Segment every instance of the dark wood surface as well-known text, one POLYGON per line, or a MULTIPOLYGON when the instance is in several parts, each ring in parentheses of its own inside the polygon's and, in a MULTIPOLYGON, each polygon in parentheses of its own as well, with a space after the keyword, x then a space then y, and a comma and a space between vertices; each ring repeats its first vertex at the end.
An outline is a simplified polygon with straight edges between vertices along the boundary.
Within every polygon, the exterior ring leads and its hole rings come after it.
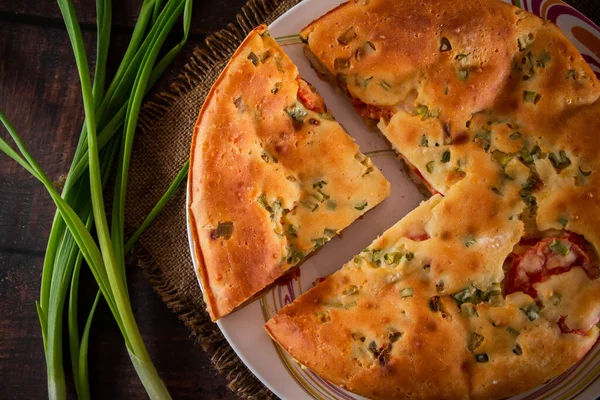
MULTIPOLYGON (((67 171, 83 119, 80 89, 70 46, 55 0, 0 0, 0 107, 11 120, 33 154, 51 178, 57 180, 67 171)), ((46 242, 55 208, 42 186, 8 158, 0 154, 0 399, 40 399, 46 397, 46 375, 41 336, 34 304, 39 297, 40 276, 46 242)), ((191 337, 186 327, 165 307, 138 270, 132 268, 128 276, 135 314, 154 362, 174 398, 236 399, 226 386, 226 380, 214 371, 207 356, 191 337)), ((91 338, 90 357, 91 390, 95 399, 129 399, 146 397, 124 349, 122 338, 106 307, 102 306, 96 316, 91 338)), ((188 58, 194 44, 200 44, 206 35, 223 27, 235 17, 246 0, 229 0, 211 1, 195 1, 191 36, 188 45, 158 87, 164 87, 188 58)), ((140 0, 119 0, 113 2, 114 11, 111 55, 120 55, 124 50, 137 14, 140 0)), ((95 40, 95 11, 94 0, 75 1, 89 55, 93 59, 95 40)), ((598 6, 594 0, 571 0, 572 4, 598 23, 598 6)), ((96 285, 86 276, 82 286, 90 298, 96 285)), ((75 397, 71 386, 70 395, 75 397)))
MULTIPOLYGON (((68 170, 83 119, 83 112, 79 83, 72 52, 56 1, 0 0, 0 107, 12 122, 34 156, 52 179, 57 180, 68 170)), ((0 154, 0 399, 40 399, 47 397, 45 364, 42 341, 34 303, 38 299, 43 257, 55 207, 41 185, 4 154, 0 154)), ((161 302, 139 270, 132 268, 129 272, 130 291, 135 314, 152 358, 174 399, 200 398, 213 399, 233 399, 237 398, 227 387, 227 381, 213 369, 208 357, 190 335, 189 330, 161 302)), ((147 398, 126 353, 121 335, 107 307, 102 305, 96 315, 92 329, 89 362, 92 395, 98 399, 124 399, 147 398)), ((246 0, 207 1, 195 1, 191 34, 187 47, 158 86, 164 88, 190 56, 194 44, 201 44, 206 35, 227 25, 241 9, 246 0)), ((128 42, 141 0, 113 0, 113 29, 110 59, 119 59, 128 42)), ((75 1, 91 64, 95 53, 95 2, 91 0, 75 1)), ((90 302, 96 286, 91 277, 85 277, 82 287, 90 302)), ((69 383, 70 398, 75 398, 74 387, 69 383)), ((0 127, 0 136, 6 137, 4 130, 0 127)))

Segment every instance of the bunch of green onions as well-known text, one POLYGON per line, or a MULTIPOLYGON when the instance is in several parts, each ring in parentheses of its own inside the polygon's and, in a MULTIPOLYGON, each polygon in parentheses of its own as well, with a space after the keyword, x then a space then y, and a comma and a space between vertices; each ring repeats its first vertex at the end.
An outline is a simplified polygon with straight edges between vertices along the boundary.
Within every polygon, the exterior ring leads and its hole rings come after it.
POLYGON ((175 180, 135 233, 125 242, 124 211, 131 151, 142 99, 177 55, 187 40, 191 19, 192 0, 144 0, 128 47, 110 84, 106 85, 106 69, 111 27, 111 0, 97 0, 97 50, 93 85, 80 29, 71 0, 58 0, 59 5, 74 52, 83 95, 85 121, 70 169, 61 194, 28 151, 17 133, 0 110, 0 119, 15 143, 16 151, 0 137, 0 149, 24 168, 44 185, 57 207, 47 247, 42 274, 40 300, 36 304, 43 336, 48 378, 48 394, 50 399, 66 399, 65 373, 63 361, 63 331, 65 308, 67 316, 70 359, 76 391, 80 399, 90 399, 87 357, 90 331, 94 313, 101 297, 105 299, 123 336, 130 358, 150 398, 161 399, 170 397, 150 358, 133 315, 126 281, 125 257, 140 236, 167 203, 187 174, 189 164, 185 163, 175 180), (78 325, 78 289, 80 272, 84 259, 98 284, 99 291, 89 312, 83 331, 78 325), (183 39, 171 49, 162 49, 164 42, 181 15, 183 15, 183 39), (105 185, 111 174, 115 177, 110 226, 103 198, 105 185), (95 226, 96 238, 91 234, 95 226))

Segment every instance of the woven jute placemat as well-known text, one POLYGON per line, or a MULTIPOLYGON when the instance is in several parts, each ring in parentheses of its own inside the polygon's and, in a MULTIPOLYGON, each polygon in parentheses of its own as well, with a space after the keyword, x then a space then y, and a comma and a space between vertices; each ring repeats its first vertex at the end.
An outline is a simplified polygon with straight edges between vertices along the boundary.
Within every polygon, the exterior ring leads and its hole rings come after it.
MULTIPOLYGON (((140 115, 139 130, 135 140, 130 173, 130 181, 126 208, 127 226, 138 226, 171 183, 188 157, 193 129, 200 108, 212 85, 237 47, 249 31, 261 23, 269 24, 300 0, 251 0, 242 10, 234 23, 207 38, 204 49, 197 48, 186 66, 168 91, 152 97, 146 102, 140 115)), ((192 266, 185 221, 185 188, 181 188, 160 216, 142 237, 136 250, 139 265, 144 271, 155 290, 166 304, 187 326, 210 357, 215 368, 227 377, 230 389, 240 396, 249 399, 270 399, 275 397, 245 366, 231 348, 216 325, 210 322, 192 266)), ((570 3, 596 22, 600 21, 600 7, 595 0, 571 0, 570 3)))
MULTIPOLYGON (((188 157, 193 129, 201 106, 212 85, 237 47, 251 29, 262 23, 269 24, 300 0, 252 0, 241 10, 234 23, 207 38, 204 48, 195 48, 193 55, 180 75, 167 92, 152 97, 145 103, 140 116, 132 157, 126 207, 127 226, 138 226, 169 186, 188 157)), ((231 348, 216 325, 209 320, 192 265, 185 221, 185 188, 182 187, 157 219, 139 241, 140 246, 136 250, 138 262, 156 291, 167 305, 187 326, 210 357, 215 368, 227 377, 230 389, 240 396, 250 399, 267 399, 275 397, 245 366, 231 348)))

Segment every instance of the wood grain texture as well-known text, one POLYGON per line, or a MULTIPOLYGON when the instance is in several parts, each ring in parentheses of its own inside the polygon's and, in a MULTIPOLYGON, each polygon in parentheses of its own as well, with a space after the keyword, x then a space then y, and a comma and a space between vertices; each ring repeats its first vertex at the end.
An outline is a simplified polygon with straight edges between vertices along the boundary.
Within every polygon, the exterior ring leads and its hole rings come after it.
MULTIPOLYGON (((62 22, 61 14, 56 1, 44 0, 37 2, 29 0, 0 0, 0 17, 23 23, 31 23, 44 26, 60 26, 62 22)), ((193 15, 191 30, 192 36, 210 33, 223 27, 234 19, 246 0, 234 0, 218 1, 196 0, 194 4, 195 9, 193 15)), ((122 31, 133 28, 142 2, 138 0, 118 0, 113 2, 113 26, 122 31)), ((95 30, 95 1, 89 0, 73 0, 77 10, 77 14, 83 30, 95 30)))
MULTIPOLYGON (((37 17, 46 13, 52 18, 60 18, 54 1, 0 2, 0 107, 9 118, 36 159, 53 180, 60 181, 61 175, 67 172, 84 118, 79 82, 69 41, 61 20, 49 21, 37 17), (31 13, 18 16, 3 14, 7 9, 31 13)), ((34 304, 38 298, 43 257, 55 207, 41 185, 8 157, 0 154, 0 316, 0 398, 38 399, 46 397, 46 375, 41 334, 34 304)), ((195 398, 232 399, 237 398, 227 387, 227 381, 213 369, 208 357, 190 336, 189 330, 163 305, 139 270, 131 267, 129 275, 130 291, 135 314, 149 351, 161 376, 175 399, 195 398)), ((95 317, 90 349, 90 373, 92 394, 95 398, 125 399, 146 398, 145 393, 129 360, 121 335, 106 306, 102 304, 95 317)), ((212 23, 207 32, 221 28, 239 11, 241 1, 233 1, 212 9, 212 23)), ((194 44, 201 44, 204 34, 193 38, 167 74, 159 83, 156 90, 164 89, 190 56, 194 44)), ((83 309, 80 317, 83 322, 96 290, 92 276, 84 274, 81 288, 83 309)), ((117 30, 112 36, 110 59, 119 59, 130 37, 128 30, 117 30)), ((115 19, 125 21, 137 13, 137 1, 114 2, 115 19)), ((90 64, 94 65, 95 27, 91 26, 83 31, 90 64)), ((75 398, 74 388, 68 376, 70 398, 75 398)), ((195 21, 204 8, 197 4, 194 15, 195 21)), ((168 40, 173 44, 180 38, 173 34, 168 40)), ((6 138, 6 133, 2 128, 0 136, 6 138)), ((95 2, 86 0, 86 7, 95 2)), ((89 18, 92 23, 93 11, 89 18)))

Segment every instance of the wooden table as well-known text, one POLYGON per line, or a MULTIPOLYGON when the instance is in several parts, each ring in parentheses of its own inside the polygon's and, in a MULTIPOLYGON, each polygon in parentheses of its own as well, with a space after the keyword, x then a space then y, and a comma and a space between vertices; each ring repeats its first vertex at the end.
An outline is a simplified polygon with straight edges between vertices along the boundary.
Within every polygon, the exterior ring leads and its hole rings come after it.
MULTIPOLYGON (((79 81, 71 48, 56 1, 50 0, 0 0, 0 106, 24 139, 30 151, 52 179, 56 180, 68 170, 83 120, 83 111, 79 81)), ((39 297, 41 270, 47 240, 55 207, 41 185, 20 167, 0 153, 0 399, 40 399, 47 396, 45 364, 41 334, 34 303, 39 297)), ((190 336, 189 330, 170 312, 153 291, 139 270, 131 268, 128 276, 134 311, 150 353, 161 376, 175 399, 188 398, 229 399, 238 398, 226 387, 227 381, 213 369, 208 357, 190 336)), ((89 362, 92 394, 95 399, 129 399, 146 397, 125 350, 120 333, 107 307, 102 305, 96 315, 92 331, 89 362)), ((188 59, 195 44, 200 44, 208 34, 224 27, 233 20, 246 0, 195 1, 191 34, 188 45, 159 86, 166 87, 188 59)), ((110 60, 119 59, 128 42, 141 0, 113 0, 113 28, 110 60)), ((95 2, 90 0, 75 1, 91 65, 95 52, 95 2)), ((89 276, 82 284, 88 295, 96 291, 94 282, 89 276)), ((180 36, 179 32, 172 37, 171 43, 178 41, 180 36)), ((74 388, 69 381, 71 398, 75 398, 74 388)), ((4 130, 0 127, 0 136, 6 137, 4 130)))
MULTIPOLYGON (((51 178, 56 180, 68 170, 83 119, 80 88, 70 44, 56 2, 51 0, 0 0, 0 107, 11 120, 33 154, 51 178)), ((34 303, 39 297, 40 276, 46 242, 55 208, 41 185, 7 157, 0 155, 0 398, 40 399, 46 396, 46 375, 42 341, 34 303)), ((207 356, 191 338, 187 329, 161 302, 139 270, 131 269, 128 276, 134 311, 155 365, 175 399, 189 398, 230 399, 236 398, 226 387, 226 380, 214 371, 207 356)), ((89 361, 92 393, 97 399, 145 398, 145 393, 132 367, 124 348, 122 338, 106 306, 97 311, 92 331, 89 361)), ((194 44, 201 44, 206 35, 226 26, 241 8, 246 0, 221 0, 217 1, 195 1, 191 36, 188 45, 159 86, 164 88, 188 58, 194 44)), ((130 36, 140 0, 119 0, 113 2, 113 28, 111 52, 114 56, 122 54, 130 36)), ((85 0, 76 4, 91 63, 93 59, 95 43, 95 1, 85 0)), ((569 2, 594 19, 595 0, 572 0, 569 2)), ((95 285, 89 276, 81 283, 90 298, 95 291, 95 285)), ((74 389, 70 385, 69 389, 74 398, 74 389)))

